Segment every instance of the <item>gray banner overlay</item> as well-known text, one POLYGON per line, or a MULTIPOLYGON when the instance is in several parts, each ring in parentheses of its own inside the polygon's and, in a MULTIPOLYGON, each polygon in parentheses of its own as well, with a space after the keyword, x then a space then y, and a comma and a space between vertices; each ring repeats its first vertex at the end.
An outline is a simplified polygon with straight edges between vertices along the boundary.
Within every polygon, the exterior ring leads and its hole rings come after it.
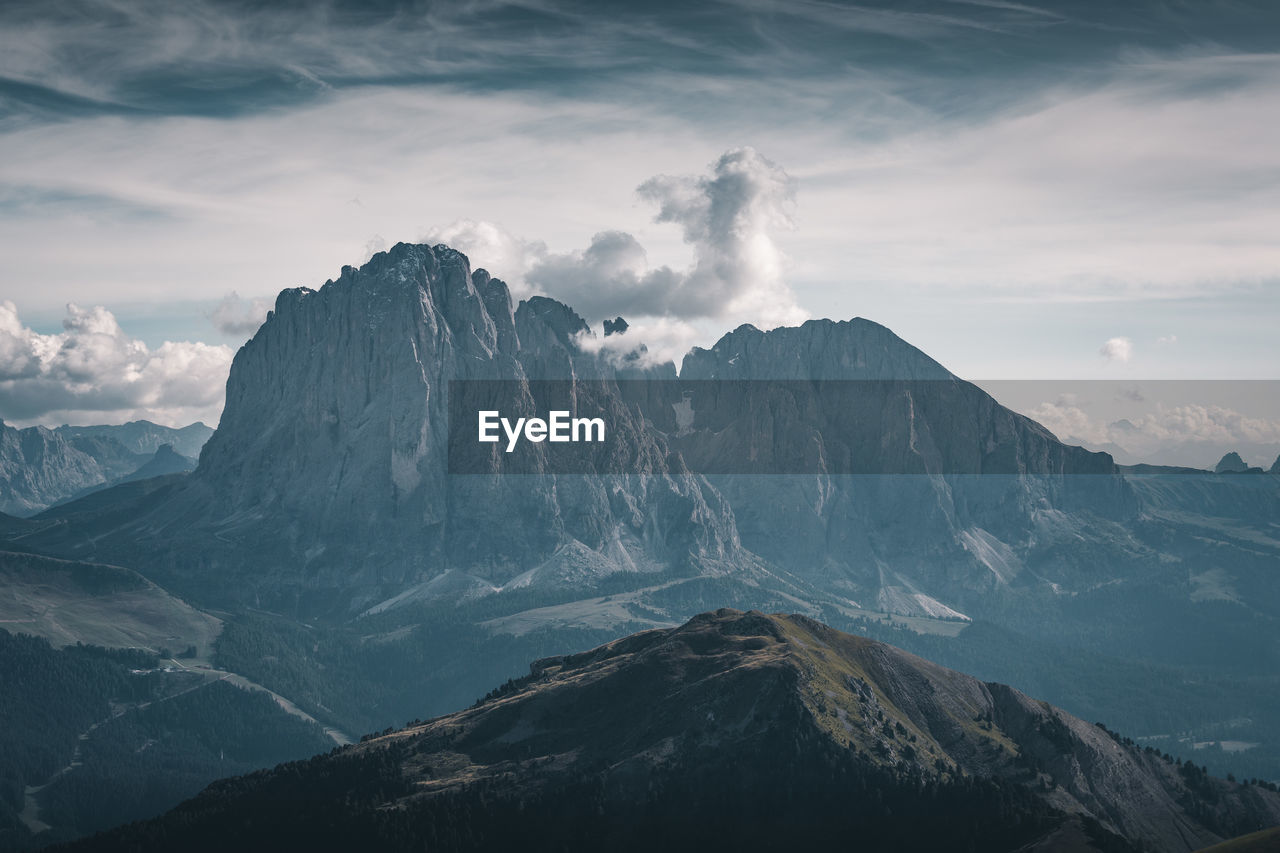
POLYGON ((1065 444, 1032 420, 1006 409, 976 385, 959 380, 470 380, 449 383, 448 462, 452 474, 1023 474, 1114 474, 1118 470, 1112 456, 1065 444))

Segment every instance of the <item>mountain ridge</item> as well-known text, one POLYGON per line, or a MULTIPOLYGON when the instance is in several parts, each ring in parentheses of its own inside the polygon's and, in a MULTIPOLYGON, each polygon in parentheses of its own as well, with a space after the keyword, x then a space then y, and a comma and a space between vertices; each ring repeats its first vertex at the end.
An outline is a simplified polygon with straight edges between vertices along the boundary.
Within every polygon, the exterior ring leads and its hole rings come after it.
MULTIPOLYGON (((241 847, 262 850, 283 837, 333 850, 358 831, 368 844, 400 850, 434 837, 439 849, 493 849, 504 839, 524 835, 526 849, 572 848, 622 837, 624 849, 639 849, 684 822, 683 800, 701 803, 702 835, 734 839, 749 849, 767 849, 781 829, 809 821, 797 837, 808 840, 848 833, 894 833, 905 844, 917 833, 970 835, 1007 850, 1086 826, 1103 849, 1191 850, 1280 821, 1280 796, 1268 789, 1212 779, 1012 689, 953 672, 885 644, 837 632, 807 617, 724 610, 698 615, 680 627, 632 635, 585 652, 538 660, 526 677, 498 688, 469 709, 370 738, 342 752, 219 784, 160 819, 75 846, 80 850, 241 847), (849 815, 811 811, 785 793, 801 779, 786 768, 800 768, 834 790, 818 795, 823 807, 845 796, 849 815), (607 834, 573 841, 572 830, 548 828, 567 815, 582 784, 587 784, 587 825, 607 834), (727 797, 758 806, 773 798, 776 808, 753 843, 748 833, 762 827, 744 814, 720 811, 727 797), (858 805, 857 785, 874 781, 898 811, 858 805), (348 805, 320 828, 311 823, 339 799, 348 805), (975 798, 967 815, 946 805, 967 790, 975 798), (248 820, 266 810, 280 815, 269 829, 248 820), (1009 838, 985 823, 1000 809, 1009 838), (749 832, 732 828, 740 818, 749 832)), ((675 848, 693 849, 688 837, 675 848)))

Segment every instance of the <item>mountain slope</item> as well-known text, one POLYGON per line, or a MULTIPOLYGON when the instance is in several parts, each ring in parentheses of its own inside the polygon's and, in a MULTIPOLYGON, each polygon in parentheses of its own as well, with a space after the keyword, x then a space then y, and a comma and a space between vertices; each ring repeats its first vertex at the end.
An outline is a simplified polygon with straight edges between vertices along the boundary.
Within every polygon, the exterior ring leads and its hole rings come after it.
POLYGON ((145 649, 155 654, 165 647, 177 652, 192 646, 207 655, 221 627, 220 620, 189 606, 129 569, 114 566, 79 563, 19 553, 0 551, 0 628, 45 638, 57 647, 82 643, 112 648, 145 649))
POLYGON ((381 849, 495 849, 518 838, 523 849, 691 848, 708 843, 764 850, 775 844, 858 838, 871 847, 894 840, 896 849, 1009 849, 1069 832, 1088 838, 1093 849, 1191 850, 1280 821, 1280 796, 1269 790, 1217 780, 1127 744, 1103 730, 1002 685, 982 683, 886 645, 838 632, 803 617, 723 610, 701 615, 679 628, 640 633, 584 653, 537 661, 526 679, 508 683, 471 709, 381 735, 343 752, 216 785, 156 822, 116 831, 76 849, 268 849, 280 843, 331 850, 356 842, 381 849))

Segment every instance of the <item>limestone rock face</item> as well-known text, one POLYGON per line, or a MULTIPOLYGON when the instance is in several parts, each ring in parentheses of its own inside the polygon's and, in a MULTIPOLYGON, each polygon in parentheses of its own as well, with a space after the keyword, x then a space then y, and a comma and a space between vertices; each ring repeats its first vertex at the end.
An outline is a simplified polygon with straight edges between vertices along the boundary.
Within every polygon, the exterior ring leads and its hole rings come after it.
POLYGON ((221 425, 205 449, 198 469, 156 517, 163 530, 203 530, 211 539, 207 554, 177 571, 251 571, 247 586, 257 596, 306 595, 327 589, 351 607, 365 607, 450 571, 465 573, 482 586, 575 583, 585 590, 616 571, 720 571, 725 561, 741 563, 732 513, 702 478, 668 470, 662 439, 632 424, 633 452, 645 461, 638 476, 564 476, 448 475, 448 387, 451 380, 609 379, 612 365, 579 347, 579 336, 591 332, 568 306, 537 296, 513 308, 506 284, 481 270, 473 274, 464 255, 445 247, 401 244, 315 290, 299 288, 281 292, 271 315, 233 361, 221 425), (566 549, 593 553, 590 572, 560 573, 566 549))

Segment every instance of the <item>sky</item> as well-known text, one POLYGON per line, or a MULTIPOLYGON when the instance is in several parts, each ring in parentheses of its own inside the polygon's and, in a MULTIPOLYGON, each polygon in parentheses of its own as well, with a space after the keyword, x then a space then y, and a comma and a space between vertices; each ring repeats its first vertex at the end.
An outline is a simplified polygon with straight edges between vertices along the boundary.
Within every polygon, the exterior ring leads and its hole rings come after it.
POLYGON ((519 294, 545 293, 570 303, 592 323, 622 314, 654 353, 675 358, 746 321, 764 328, 821 317, 880 321, 967 379, 1140 380, 1275 380, 1280 349, 1280 6, 1266 1, 1015 2, 960 0, 659 3, 477 2, 416 4, 8 0, 0 9, 0 418, 11 424, 217 421, 229 362, 283 287, 316 286, 398 241, 450 242, 519 294))

